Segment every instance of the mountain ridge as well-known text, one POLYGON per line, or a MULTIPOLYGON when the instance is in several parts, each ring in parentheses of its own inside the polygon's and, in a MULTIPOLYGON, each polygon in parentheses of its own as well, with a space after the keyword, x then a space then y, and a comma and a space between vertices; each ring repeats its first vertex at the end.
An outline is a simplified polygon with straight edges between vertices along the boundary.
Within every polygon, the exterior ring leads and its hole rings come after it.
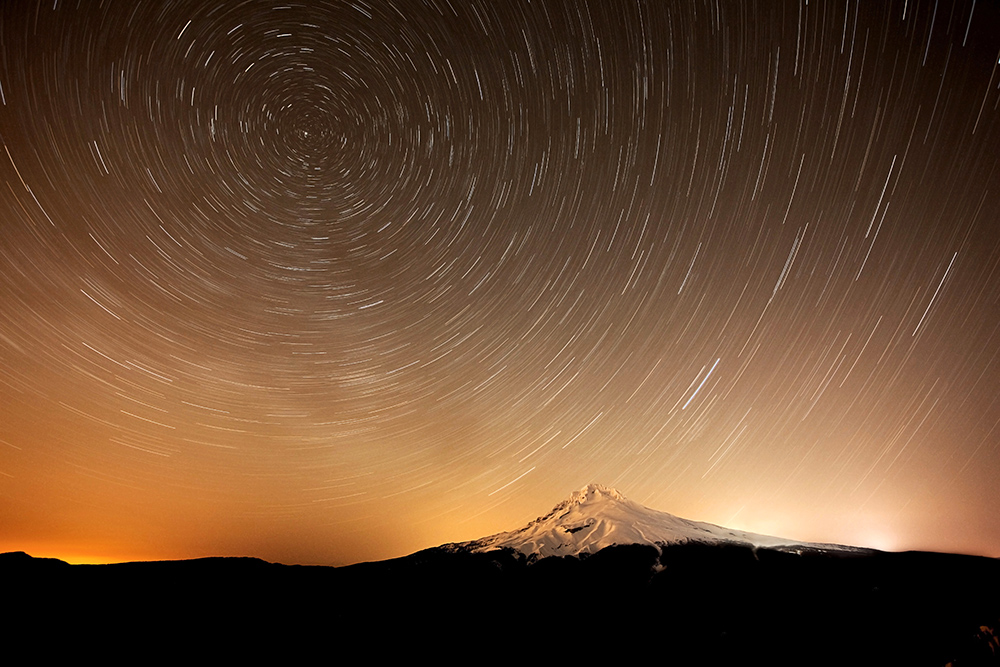
POLYGON ((691 543, 718 545, 735 545, 797 551, 803 550, 866 553, 874 550, 851 546, 805 542, 733 529, 705 522, 690 520, 644 506, 627 498, 618 489, 592 483, 575 492, 548 512, 516 530, 503 532, 466 542, 446 545, 453 549, 462 549, 480 553, 509 548, 530 558, 591 555, 609 546, 634 544, 649 545, 661 550, 668 545, 691 543))
POLYGON ((99 565, 72 565, 19 552, 0 554, 0 576, 5 582, 5 605, 14 612, 9 637, 34 637, 40 627, 76 650, 109 633, 130 639, 122 651, 134 658, 136 647, 167 646, 186 658, 215 641, 216 662, 233 662, 233 655, 259 661, 262 645, 286 658, 290 646, 304 651, 303 662, 334 646, 396 651, 405 659, 422 650, 440 660, 442 645, 478 649, 510 645, 512 637, 551 636, 570 620, 581 633, 556 635, 593 656, 621 653, 623 638, 647 648, 655 658, 667 651, 667 664, 883 665, 894 664, 965 667, 1000 666, 1000 561, 983 557, 923 552, 887 552, 797 542, 735 531, 645 508, 608 487, 588 485, 521 529, 459 544, 442 545, 394 559, 336 567, 282 565, 251 558, 220 558, 99 565), (778 546, 757 545, 761 538, 778 541, 778 546))

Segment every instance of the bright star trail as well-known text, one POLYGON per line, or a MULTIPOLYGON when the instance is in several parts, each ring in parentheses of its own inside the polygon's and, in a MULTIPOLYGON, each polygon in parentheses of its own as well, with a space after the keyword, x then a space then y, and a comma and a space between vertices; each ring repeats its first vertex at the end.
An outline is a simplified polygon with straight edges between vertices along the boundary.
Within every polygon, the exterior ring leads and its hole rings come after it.
POLYGON ((0 10, 0 548, 80 560, 246 555, 281 561, 337 564, 388 557, 520 526, 590 481, 615 486, 633 500, 680 516, 799 539, 1000 555, 1000 39, 1000 7, 989 2, 450 2, 446 0, 269 2, 7 0, 0 10))

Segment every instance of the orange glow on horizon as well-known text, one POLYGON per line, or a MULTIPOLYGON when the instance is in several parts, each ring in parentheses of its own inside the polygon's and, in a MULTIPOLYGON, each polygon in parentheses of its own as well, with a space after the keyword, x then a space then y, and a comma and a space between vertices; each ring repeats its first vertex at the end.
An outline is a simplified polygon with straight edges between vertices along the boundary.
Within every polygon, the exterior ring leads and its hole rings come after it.
POLYGON ((35 3, 8 0, 0 6, 0 535, 4 548, 81 564, 243 555, 276 562, 344 565, 518 529, 590 482, 614 487, 632 501, 681 517, 796 540, 904 549, 1000 554, 1000 162, 1000 91, 996 84, 1000 3, 955 3, 946 22, 932 0, 893 3, 787 3, 720 0, 706 13, 686 3, 468 0, 441 14, 429 3, 298 3, 275 12, 265 3, 35 3))

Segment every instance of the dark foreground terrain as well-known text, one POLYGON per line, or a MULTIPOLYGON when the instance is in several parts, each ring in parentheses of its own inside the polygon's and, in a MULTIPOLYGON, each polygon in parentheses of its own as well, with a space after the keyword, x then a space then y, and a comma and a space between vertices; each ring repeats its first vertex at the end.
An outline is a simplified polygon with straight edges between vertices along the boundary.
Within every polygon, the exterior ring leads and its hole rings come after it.
POLYGON ((6 644, 30 643, 35 663, 67 653, 139 660, 162 657, 230 659, 281 656, 287 662, 355 663, 387 656, 433 654, 439 662, 553 664, 591 662, 605 655, 648 664, 915 665, 1000 665, 996 644, 1000 619, 1000 560, 918 552, 840 554, 686 544, 658 550, 645 545, 611 547, 587 558, 549 558, 532 562, 510 551, 479 554, 441 547, 394 560, 337 568, 281 565, 248 558, 214 558, 185 561, 76 566, 17 553, 0 554, 6 644))

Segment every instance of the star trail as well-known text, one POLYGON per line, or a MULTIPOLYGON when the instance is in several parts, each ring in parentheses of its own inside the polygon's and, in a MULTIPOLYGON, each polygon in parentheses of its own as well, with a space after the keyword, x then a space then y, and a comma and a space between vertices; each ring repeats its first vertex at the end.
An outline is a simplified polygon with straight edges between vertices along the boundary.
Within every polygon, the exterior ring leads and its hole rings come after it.
POLYGON ((250 555, 281 561, 337 564, 388 557, 519 526, 590 481, 615 486, 635 501, 682 516, 798 539, 1000 555, 1000 28, 1000 7, 987 2, 628 2, 428 0, 270 2, 8 0, 0 15, 0 548, 80 560, 250 555))

